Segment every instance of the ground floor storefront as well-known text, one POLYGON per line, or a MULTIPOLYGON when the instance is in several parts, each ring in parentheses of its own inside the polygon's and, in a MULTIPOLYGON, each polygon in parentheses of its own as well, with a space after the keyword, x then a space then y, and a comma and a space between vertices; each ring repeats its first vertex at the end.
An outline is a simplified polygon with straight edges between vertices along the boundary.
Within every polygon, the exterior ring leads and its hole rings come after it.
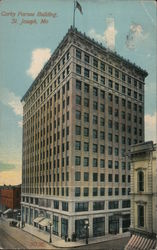
POLYGON ((78 214, 80 215, 72 214, 73 215, 67 214, 63 214, 60 212, 53 211, 26 206, 22 206, 22 224, 28 224, 33 226, 39 229, 50 233, 50 231, 55 235, 72 240, 76 238, 81 239, 92 237, 96 237, 105 235, 110 234, 117 234, 122 233, 128 231, 130 224, 130 214, 122 211, 117 214, 116 213, 109 213, 105 211, 101 211, 100 213, 90 214, 78 214))

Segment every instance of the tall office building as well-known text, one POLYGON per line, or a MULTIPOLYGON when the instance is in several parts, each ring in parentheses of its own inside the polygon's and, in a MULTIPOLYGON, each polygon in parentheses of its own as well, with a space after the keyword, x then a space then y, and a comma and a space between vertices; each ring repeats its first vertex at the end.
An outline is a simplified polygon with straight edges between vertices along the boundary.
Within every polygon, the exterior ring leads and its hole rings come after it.
POLYGON ((22 99, 24 103, 23 112, 23 152, 22 175, 22 220, 44 230, 49 230, 49 220, 53 221, 53 233, 63 237, 66 233, 70 239, 73 232, 80 238, 85 236, 85 223, 89 224, 89 236, 98 236, 110 233, 118 233, 126 231, 130 223, 130 164, 127 153, 131 145, 144 141, 144 82, 147 72, 117 54, 109 50, 75 29, 70 28, 67 33, 22 99))

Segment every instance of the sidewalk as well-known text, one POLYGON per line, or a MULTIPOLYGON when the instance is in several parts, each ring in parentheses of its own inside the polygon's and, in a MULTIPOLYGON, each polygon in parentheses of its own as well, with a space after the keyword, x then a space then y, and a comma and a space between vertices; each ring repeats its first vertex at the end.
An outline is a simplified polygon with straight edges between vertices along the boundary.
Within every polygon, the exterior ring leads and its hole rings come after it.
MULTIPOLYGON (((85 239, 78 240, 75 242, 65 242, 65 240, 53 234, 52 235, 52 243, 51 243, 54 247, 61 248, 68 248, 77 247, 81 246, 86 245, 85 240, 85 239)), ((93 244, 107 241, 119 239, 126 237, 129 237, 131 233, 127 232, 126 233, 114 235, 107 235, 98 237, 90 238, 89 237, 88 244, 93 244)), ((49 233, 42 231, 32 226, 27 224, 22 230, 23 230, 39 238, 48 243, 49 241, 50 236, 49 233)))

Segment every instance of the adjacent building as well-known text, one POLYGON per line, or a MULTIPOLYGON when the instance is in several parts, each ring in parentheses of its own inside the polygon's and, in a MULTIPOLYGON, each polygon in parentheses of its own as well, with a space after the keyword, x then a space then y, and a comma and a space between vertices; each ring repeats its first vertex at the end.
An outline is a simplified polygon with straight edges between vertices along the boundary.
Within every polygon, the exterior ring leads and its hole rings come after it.
POLYGON ((22 221, 48 231, 48 219, 53 222, 53 233, 60 236, 68 235, 71 239, 72 232, 76 232, 78 238, 85 237, 85 222, 89 224, 89 236, 98 236, 110 233, 118 233, 125 232, 130 224, 130 163, 128 152, 131 144, 144 142, 144 83, 147 72, 124 58, 106 48, 75 29, 70 28, 67 33, 22 99, 23 105, 23 152, 22 175, 22 221))
POLYGON ((21 207, 21 185, 11 186, 12 185, 7 186, 5 185, 0 187, 0 208, 3 212, 4 211, 9 208, 13 210, 14 209, 20 209, 21 207))
POLYGON ((126 248, 126 249, 154 249, 156 245, 157 227, 157 156, 157 144, 153 144, 152 140, 147 142, 131 146, 131 224, 130 229, 132 236, 126 248))

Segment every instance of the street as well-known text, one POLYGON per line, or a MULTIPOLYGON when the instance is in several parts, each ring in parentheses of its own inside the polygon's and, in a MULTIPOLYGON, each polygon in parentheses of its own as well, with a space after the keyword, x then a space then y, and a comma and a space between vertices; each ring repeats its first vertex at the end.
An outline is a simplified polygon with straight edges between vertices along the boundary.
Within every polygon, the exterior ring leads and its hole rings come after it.
MULTIPOLYGON (((57 248, 38 238, 18 228, 9 226, 9 222, 2 219, 0 219, 0 249, 59 249, 57 246, 57 248)), ((126 238, 117 239, 99 243, 86 245, 77 247, 78 250, 89 250, 87 249, 94 250, 123 250, 129 239, 129 237, 124 237, 126 238)), ((72 247, 69 248, 63 248, 66 250, 70 249, 71 250, 76 250, 76 248, 72 247)))
POLYGON ((25 247, 12 237, 8 234, 7 233, 7 232, 0 227, 0 249, 25 249, 25 247))
POLYGON ((9 226, 9 224, 8 222, 3 220, 4 219, 0 219, 0 249, 57 249, 51 245, 28 233, 21 230, 21 229, 14 227, 9 226))
MULTIPOLYGON (((129 237, 125 237, 125 238, 118 239, 104 242, 93 244, 88 245, 80 247, 77 247, 78 250, 89 250, 87 249, 92 250, 124 250, 125 245, 126 245, 129 240, 129 237)), ((76 248, 71 248, 71 250, 76 250, 76 248)))

